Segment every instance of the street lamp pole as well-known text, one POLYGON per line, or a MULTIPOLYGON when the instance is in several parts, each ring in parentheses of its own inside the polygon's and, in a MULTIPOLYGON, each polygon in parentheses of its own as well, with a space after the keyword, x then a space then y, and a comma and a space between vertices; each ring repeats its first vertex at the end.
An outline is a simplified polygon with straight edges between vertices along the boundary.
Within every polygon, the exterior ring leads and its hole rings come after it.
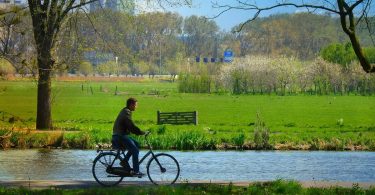
POLYGON ((159 75, 161 75, 161 62, 162 58, 161 53, 161 41, 160 39, 159 46, 159 75))
POLYGON ((115 56, 116 70, 117 75, 119 78, 119 69, 118 62, 118 58, 119 57, 115 56))

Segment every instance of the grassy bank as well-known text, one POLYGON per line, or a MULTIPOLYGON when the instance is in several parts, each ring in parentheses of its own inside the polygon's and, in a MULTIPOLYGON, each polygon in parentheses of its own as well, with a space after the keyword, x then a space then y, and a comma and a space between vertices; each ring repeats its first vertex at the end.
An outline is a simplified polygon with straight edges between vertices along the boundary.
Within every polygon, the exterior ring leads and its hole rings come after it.
POLYGON ((67 190, 55 189, 35 190, 31 190, 24 188, 15 189, 7 188, 0 188, 0 194, 47 194, 109 194, 113 195, 118 194, 297 194, 310 195, 325 194, 329 195, 334 194, 375 194, 375 188, 367 189, 362 189, 356 186, 349 188, 342 188, 338 187, 330 188, 303 188, 298 182, 292 181, 277 180, 273 182, 259 183, 254 184, 247 187, 239 187, 231 185, 201 184, 184 184, 173 186, 142 186, 144 187, 136 186, 132 186, 120 188, 103 188, 81 189, 67 190))
MULTIPOLYGON (((92 148, 99 144, 108 144, 110 140, 113 121, 129 96, 139 99, 139 108, 133 115, 133 119, 142 129, 153 131, 151 140, 156 149, 263 149, 347 150, 375 150, 375 96, 304 96, 242 95, 236 96, 228 94, 189 94, 177 93, 177 83, 148 80, 138 80, 131 82, 115 82, 63 81, 53 82, 53 108, 52 112, 54 128, 53 132, 35 132, 36 100, 36 83, 28 81, 0 81, 0 137, 12 130, 12 134, 9 140, 9 146, 24 148, 53 146, 67 148, 92 148), (199 125, 156 125, 156 110, 165 111, 198 111, 199 125), (257 112, 268 130, 265 137, 260 136, 254 131, 257 127, 257 112)), ((143 139, 139 138, 139 142, 143 143, 143 139)))

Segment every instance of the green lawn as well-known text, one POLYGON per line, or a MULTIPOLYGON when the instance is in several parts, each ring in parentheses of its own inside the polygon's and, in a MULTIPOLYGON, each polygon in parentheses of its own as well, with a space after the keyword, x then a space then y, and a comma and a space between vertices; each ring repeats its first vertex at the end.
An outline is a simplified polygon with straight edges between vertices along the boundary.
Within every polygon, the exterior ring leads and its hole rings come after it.
MULTIPOLYGON (((95 138, 94 142, 107 141, 110 136, 113 122, 128 97, 136 97, 139 102, 138 110, 133 114, 133 118, 141 128, 169 133, 196 133, 203 137, 211 139, 218 144, 226 142, 230 143, 242 133, 245 137, 245 142, 251 142, 253 138, 254 125, 258 112, 270 131, 270 141, 271 145, 284 144, 300 145, 323 142, 338 142, 345 145, 366 145, 368 149, 375 149, 375 121, 375 96, 309 96, 241 95, 219 94, 185 94, 177 93, 177 83, 144 80, 140 82, 80 82, 76 81, 66 82, 61 81, 53 83, 53 123, 56 129, 65 130, 73 130, 94 131, 99 135, 95 138), (156 125, 156 111, 198 111, 199 125, 161 126, 156 125), (116 85, 118 89, 118 95, 115 95, 116 85)), ((3 129, 27 127, 33 129, 35 124, 36 108, 36 83, 23 81, 0 81, 0 111, 5 112, 4 119, 0 124, 3 129), (22 122, 9 123, 8 118, 13 115, 20 118, 22 122)), ((0 114, 0 119, 4 118, 0 114)))

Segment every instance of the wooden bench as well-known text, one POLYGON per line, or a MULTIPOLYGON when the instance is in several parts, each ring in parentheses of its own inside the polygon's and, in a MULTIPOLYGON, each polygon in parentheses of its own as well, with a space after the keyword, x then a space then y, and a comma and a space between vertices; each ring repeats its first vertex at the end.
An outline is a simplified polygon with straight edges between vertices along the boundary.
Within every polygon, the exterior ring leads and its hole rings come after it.
POLYGON ((193 124, 197 125, 198 123, 198 113, 197 111, 189 112, 163 112, 157 111, 157 123, 158 125, 163 124, 193 124))

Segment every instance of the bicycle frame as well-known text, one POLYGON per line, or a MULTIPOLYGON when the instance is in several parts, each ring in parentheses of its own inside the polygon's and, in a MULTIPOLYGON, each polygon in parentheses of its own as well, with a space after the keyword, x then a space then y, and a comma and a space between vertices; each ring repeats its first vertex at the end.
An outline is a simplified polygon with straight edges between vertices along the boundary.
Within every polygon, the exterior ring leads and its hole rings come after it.
MULTIPOLYGON (((155 155, 149 142, 147 137, 149 134, 148 132, 145 136, 146 142, 148 146, 149 150, 141 159, 138 163, 140 166, 146 158, 151 155, 152 155, 152 159, 153 157, 159 166, 161 170, 163 168, 160 163, 158 159, 154 157, 156 156, 155 155)), ((126 150, 117 149, 116 157, 113 160, 110 166, 112 167, 116 159, 124 160, 124 158, 120 155, 122 154, 125 158, 125 152, 126 150)), ((103 152, 103 150, 99 150, 102 152, 103 152)), ((111 152, 114 150, 110 150, 111 152)))

